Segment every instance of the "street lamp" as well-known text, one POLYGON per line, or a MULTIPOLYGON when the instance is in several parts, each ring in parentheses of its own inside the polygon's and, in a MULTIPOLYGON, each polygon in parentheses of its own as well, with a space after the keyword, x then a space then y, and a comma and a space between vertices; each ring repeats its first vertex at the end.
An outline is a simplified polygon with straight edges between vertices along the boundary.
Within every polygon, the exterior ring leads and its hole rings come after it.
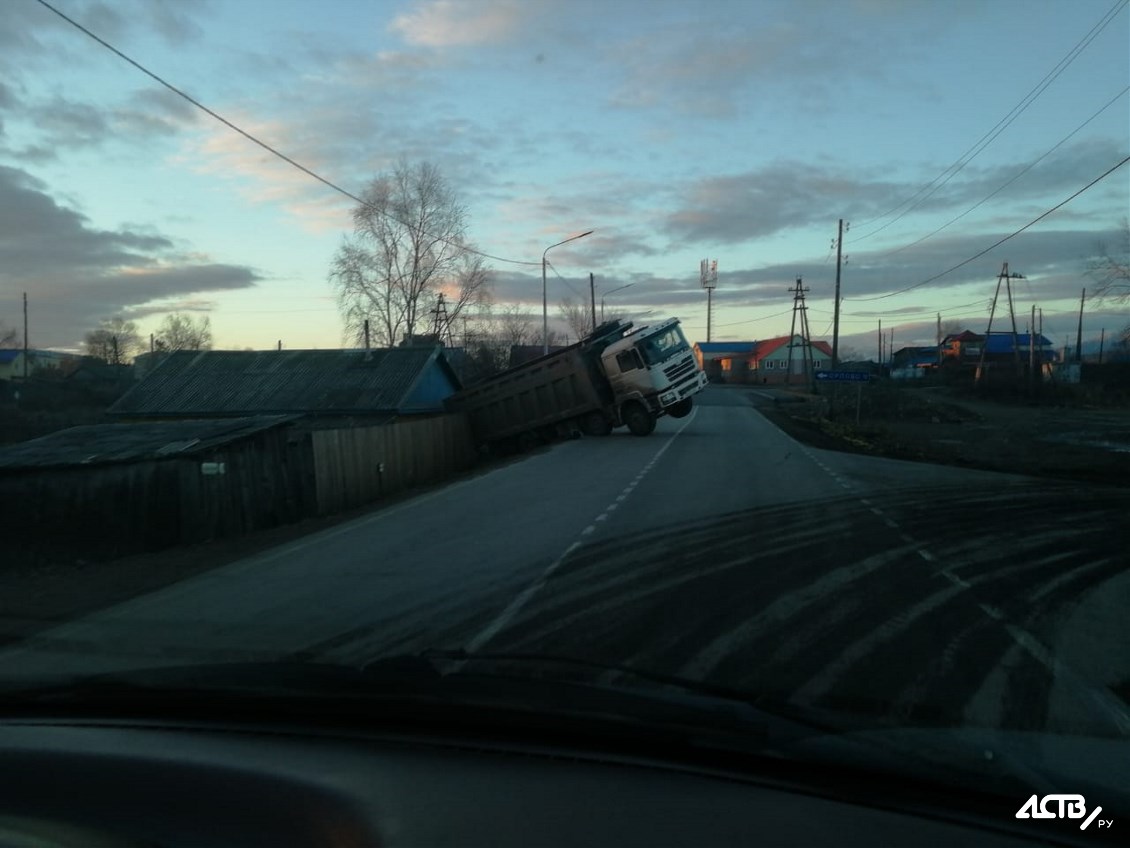
POLYGON ((543 251, 542 264, 543 290, 543 355, 548 355, 548 326, 547 293, 546 267, 547 263, 546 255, 550 249, 592 234, 593 230, 589 230, 549 246, 543 251))
POLYGON ((611 290, 603 295, 601 299, 601 321, 603 324, 604 318, 605 299, 613 293, 632 286, 634 284, 627 284, 611 290))

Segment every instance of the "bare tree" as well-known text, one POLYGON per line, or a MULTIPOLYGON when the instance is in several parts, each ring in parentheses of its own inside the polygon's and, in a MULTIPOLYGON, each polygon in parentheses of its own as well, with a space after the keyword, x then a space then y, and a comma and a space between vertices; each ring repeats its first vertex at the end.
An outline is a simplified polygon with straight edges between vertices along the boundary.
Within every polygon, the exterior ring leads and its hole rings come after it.
POLYGON ((519 304, 510 304, 494 314, 493 321, 495 328, 493 335, 497 341, 503 342, 507 345, 523 345, 532 344, 535 337, 535 328, 533 316, 519 304))
POLYGON ((392 346, 403 336, 416 336, 426 324, 433 295, 444 292, 447 299, 447 322, 452 323, 485 293, 489 273, 481 258, 470 253, 466 237, 466 210, 434 164, 422 163, 412 166, 402 160, 390 172, 371 181, 353 215, 354 233, 346 237, 333 260, 329 277, 336 290, 347 333, 359 339, 368 319, 371 333, 379 345, 392 346))
POLYGON ((84 347, 87 354, 104 360, 110 364, 119 365, 132 361, 133 357, 141 351, 141 339, 135 323, 118 317, 103 320, 98 328, 87 333, 84 339, 84 347))
POLYGON ((591 308, 588 302, 577 303, 570 299, 565 299, 559 305, 559 311, 562 318, 569 327, 573 335, 578 339, 592 332, 593 326, 593 318, 591 308))
POLYGON ((166 351, 189 350, 210 350, 214 344, 209 316, 204 316, 198 320, 181 313, 174 313, 166 316, 156 334, 155 345, 160 350, 166 351))
POLYGON ((22 346, 22 337, 17 329, 8 327, 0 321, 0 348, 10 349, 22 346))
POLYGON ((459 335, 457 330, 461 321, 479 316, 483 308, 488 307, 490 302, 489 287, 489 273, 482 256, 465 252, 459 256, 458 266, 455 270, 453 280, 440 287, 440 293, 444 298, 444 320, 440 321, 437 313, 434 329, 442 337, 448 335, 454 337, 459 335))
POLYGON ((1123 219, 1116 247, 1112 250, 1106 243, 1100 242, 1097 246, 1097 256, 1088 263, 1088 273, 1098 283, 1098 287, 1092 295, 1092 299, 1097 300, 1111 299, 1118 303, 1125 303, 1130 300, 1130 219, 1123 219))

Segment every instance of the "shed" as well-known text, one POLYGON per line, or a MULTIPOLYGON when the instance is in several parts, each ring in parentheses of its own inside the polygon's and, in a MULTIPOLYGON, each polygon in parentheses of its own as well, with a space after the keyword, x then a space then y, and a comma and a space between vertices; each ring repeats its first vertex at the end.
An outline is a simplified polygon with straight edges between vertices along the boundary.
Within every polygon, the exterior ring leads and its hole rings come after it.
POLYGON ((248 418, 99 424, 76 427, 0 449, 0 497, 7 505, 0 523, 6 543, 30 555, 93 560, 235 535, 300 519, 313 512, 313 468, 308 443, 289 431, 295 416, 257 416, 248 418))

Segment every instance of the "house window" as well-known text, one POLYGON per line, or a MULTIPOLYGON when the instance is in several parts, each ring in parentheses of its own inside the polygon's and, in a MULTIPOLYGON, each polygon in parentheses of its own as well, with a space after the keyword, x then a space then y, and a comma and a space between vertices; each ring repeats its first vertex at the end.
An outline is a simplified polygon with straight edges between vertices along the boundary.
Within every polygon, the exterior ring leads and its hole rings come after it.
POLYGON ((814 369, 819 369, 823 367, 823 361, 818 359, 815 359, 813 365, 814 365, 814 369))
POLYGON ((775 366, 774 360, 765 360, 765 367, 770 370, 773 370, 775 366))

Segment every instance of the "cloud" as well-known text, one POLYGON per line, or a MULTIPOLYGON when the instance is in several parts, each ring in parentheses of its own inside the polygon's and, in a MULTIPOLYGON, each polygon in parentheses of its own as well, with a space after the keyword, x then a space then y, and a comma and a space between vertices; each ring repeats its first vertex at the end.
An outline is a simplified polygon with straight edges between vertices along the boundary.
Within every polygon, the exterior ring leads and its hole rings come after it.
POLYGON ((433 0, 419 6, 415 11, 402 14, 393 19, 388 29, 398 34, 410 45, 435 48, 489 44, 505 40, 515 33, 522 18, 532 4, 521 0, 489 0, 473 3, 457 3, 452 0, 433 0))
POLYGON ((2 303, 5 312, 18 310, 14 293, 27 291, 35 319, 35 331, 30 340, 38 346, 75 346, 95 319, 119 314, 130 315, 132 311, 162 301, 200 293, 250 288, 263 278, 251 267, 210 262, 206 257, 179 252, 173 238, 155 231, 126 228, 111 230, 92 227, 85 216, 56 202, 45 183, 18 169, 0 165, 0 290, 5 293, 2 303))
MULTIPOLYGON (((894 182, 880 174, 857 170, 847 175, 834 166, 800 161, 775 161, 754 170, 700 180, 677 194, 687 201, 666 216, 661 228, 672 238, 738 244, 772 236, 786 230, 827 223, 830 209, 846 209, 865 222, 844 242, 858 241, 889 226, 896 215, 929 213, 936 222, 942 213, 957 217, 1010 183, 981 207, 980 215, 990 212, 1004 199, 1015 208, 1019 201, 1031 202, 1034 216, 1070 195, 1124 156, 1114 140, 1095 139, 1066 146, 1021 175, 1028 163, 965 168, 955 177, 922 190, 931 180, 926 176, 919 182, 894 182)), ((996 225, 1018 227, 1030 221, 1011 218, 996 225)), ((947 166, 937 165, 923 169, 927 175, 941 174, 947 166)), ((899 232, 895 227, 884 238, 899 232)), ((946 223, 943 218, 932 229, 946 223)))

